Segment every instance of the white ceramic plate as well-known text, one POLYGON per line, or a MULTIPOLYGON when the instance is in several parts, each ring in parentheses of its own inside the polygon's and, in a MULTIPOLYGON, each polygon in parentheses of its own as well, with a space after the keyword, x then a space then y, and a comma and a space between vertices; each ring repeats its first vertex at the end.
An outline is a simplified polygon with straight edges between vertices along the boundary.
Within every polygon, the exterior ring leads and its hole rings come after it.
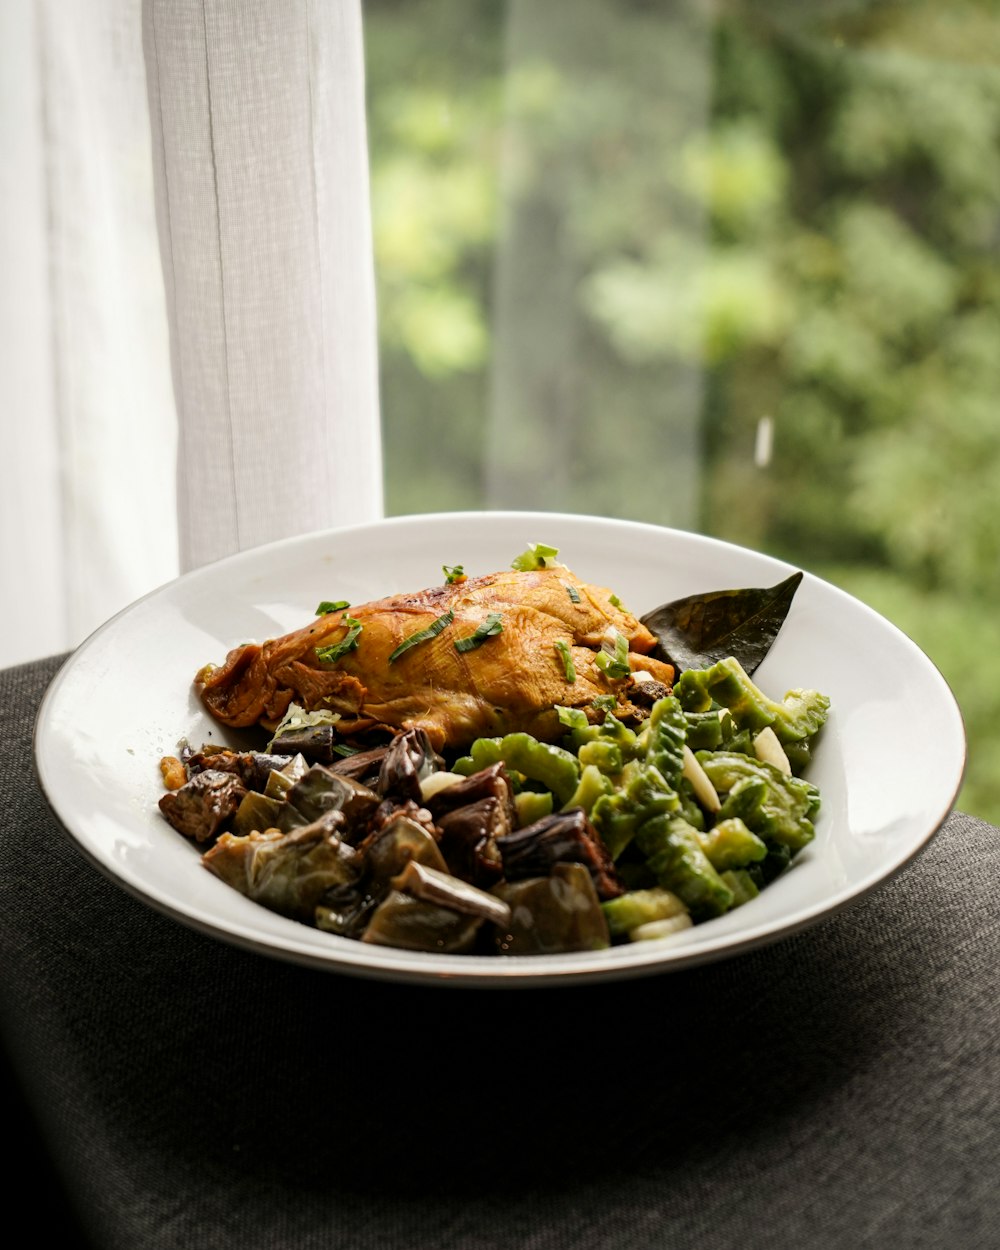
POLYGON ((832 710, 808 775, 823 793, 816 838, 784 875, 744 907, 669 938, 587 953, 517 958, 427 954, 381 948, 331 935, 277 916, 239 894, 202 868, 197 849, 166 824, 156 808, 162 785, 157 762, 184 737, 194 744, 237 740, 204 713, 191 688, 195 670, 245 640, 278 636, 309 621, 319 600, 344 598, 353 603, 441 583, 441 565, 462 563, 471 575, 503 569, 530 542, 549 542, 581 579, 612 588, 636 614, 692 592, 775 584, 793 570, 774 559, 705 537, 629 522, 543 513, 452 513, 403 518, 292 539, 228 558, 166 584, 113 618, 83 644, 59 671, 38 714, 35 748, 39 778, 52 808, 89 860, 146 903, 199 930, 266 954, 330 970, 398 980, 487 985, 572 983, 664 971, 734 954, 800 930, 863 896, 905 866, 931 838, 952 809, 964 771, 965 741, 960 711, 939 671, 905 635, 858 601, 807 573, 776 642, 754 679, 773 698, 795 687, 815 687, 831 696, 832 710))

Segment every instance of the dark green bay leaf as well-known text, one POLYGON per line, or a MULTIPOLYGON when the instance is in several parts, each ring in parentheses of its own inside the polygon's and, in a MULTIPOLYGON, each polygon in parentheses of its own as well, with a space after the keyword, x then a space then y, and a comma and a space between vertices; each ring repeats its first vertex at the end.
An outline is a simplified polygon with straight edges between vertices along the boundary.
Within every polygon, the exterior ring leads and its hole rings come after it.
POLYGON ((730 656, 735 657, 748 674, 752 674, 768 653, 786 617, 803 574, 798 572, 771 588, 749 588, 706 592, 685 597, 652 610, 640 619, 660 641, 657 655, 673 664, 679 672, 693 668, 704 668, 730 656))

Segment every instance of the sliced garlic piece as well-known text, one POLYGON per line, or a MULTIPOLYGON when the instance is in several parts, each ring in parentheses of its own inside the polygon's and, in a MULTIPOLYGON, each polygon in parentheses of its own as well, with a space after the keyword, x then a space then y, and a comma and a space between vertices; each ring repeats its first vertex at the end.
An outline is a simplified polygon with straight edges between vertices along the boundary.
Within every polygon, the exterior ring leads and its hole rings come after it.
POLYGON ((701 805, 708 811, 713 813, 720 810, 721 804, 718 794, 701 765, 689 747, 685 745, 683 749, 683 774, 691 784, 696 798, 701 805))
POLYGON ((757 758, 776 767, 786 775, 792 775, 792 769, 787 756, 772 728, 768 726, 757 734, 753 741, 754 750, 757 758))

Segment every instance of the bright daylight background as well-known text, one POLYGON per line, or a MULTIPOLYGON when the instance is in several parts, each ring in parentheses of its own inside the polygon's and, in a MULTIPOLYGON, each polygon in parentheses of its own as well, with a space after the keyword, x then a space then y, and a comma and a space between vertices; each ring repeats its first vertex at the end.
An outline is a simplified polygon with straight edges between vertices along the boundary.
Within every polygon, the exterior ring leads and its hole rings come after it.
MULTIPOLYGON (((693 529, 772 553, 835 582, 894 621, 930 655, 958 694, 972 751, 960 807, 1000 823, 1000 582, 1000 12, 987 0, 506 0, 364 0, 387 513, 518 507, 598 513, 693 529)), ((70 647, 114 610, 177 571, 172 509, 172 416, 136 0, 105 0, 76 23, 46 2, 0 8, 0 120, 19 120, 2 173, 3 271, 11 274, 0 329, 5 444, 16 465, 1 507, 6 536, 33 549, 13 592, 21 622, 0 658, 8 663, 70 647), (58 523, 33 522, 33 496, 57 480, 68 490, 58 523), (114 123, 118 146, 97 169, 85 156, 89 130, 114 123), (70 107, 70 86, 91 65, 100 69, 89 112, 70 107), (34 585, 38 560, 61 570, 60 595, 34 585), (56 437, 32 417, 54 402, 64 414, 56 437)))

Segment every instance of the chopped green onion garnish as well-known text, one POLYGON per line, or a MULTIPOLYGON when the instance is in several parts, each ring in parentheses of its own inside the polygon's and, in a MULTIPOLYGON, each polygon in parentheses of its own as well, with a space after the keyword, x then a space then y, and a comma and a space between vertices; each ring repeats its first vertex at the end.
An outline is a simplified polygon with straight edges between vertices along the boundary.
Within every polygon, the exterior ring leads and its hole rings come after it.
POLYGON ((418 631, 411 635, 398 645, 388 658, 388 662, 392 663, 401 655, 415 645, 431 640, 443 631, 454 619, 454 612, 450 610, 434 621, 427 627, 418 631))
POLYGON ((576 680, 576 674, 575 667, 569 645, 564 640, 558 640, 554 642, 554 647, 561 657, 564 669, 566 682, 569 684, 574 684, 576 680))
POLYGON ((595 696, 591 704, 596 710, 608 712, 613 712, 617 705, 614 696, 609 694, 595 696))
POLYGON ((511 568, 518 571, 529 571, 537 569, 552 567, 560 549, 544 544, 529 543, 527 550, 515 558, 511 563, 511 568))
POLYGON ((460 564, 453 566, 443 565, 442 568, 445 575, 446 584, 454 584, 464 582, 467 578, 463 566, 460 564))
POLYGON ((605 642, 595 658, 595 662, 600 670, 608 677, 614 679, 630 676, 631 670, 628 660, 628 640, 623 634, 615 629, 614 634, 613 652, 609 642, 605 642))
POLYGON ((581 599, 579 594, 575 587, 567 584, 566 589, 570 599, 574 603, 580 603, 581 599))
POLYGON ((333 613, 350 607, 350 603, 345 600, 340 600, 336 601, 321 601, 317 607, 315 613, 316 616, 320 616, 333 613))
POLYGON ((345 744, 340 744, 334 743, 331 748, 335 753, 343 757, 349 757, 360 752, 361 748, 357 747, 352 747, 345 744))
POLYGON ((363 629, 362 623, 354 618, 346 615, 342 619, 342 623, 350 627, 348 632, 343 639, 334 644, 314 648, 318 657, 323 663, 333 663, 349 652, 358 647, 358 639, 363 629))
POLYGON ((609 597, 610 604, 615 607, 621 609, 623 605, 617 594, 612 593, 609 597))
POLYGON ((458 640, 454 644, 456 650, 460 652, 466 652, 476 648, 483 644, 490 636, 494 636, 502 632, 503 627, 500 613, 491 612, 477 628, 473 634, 458 640))

